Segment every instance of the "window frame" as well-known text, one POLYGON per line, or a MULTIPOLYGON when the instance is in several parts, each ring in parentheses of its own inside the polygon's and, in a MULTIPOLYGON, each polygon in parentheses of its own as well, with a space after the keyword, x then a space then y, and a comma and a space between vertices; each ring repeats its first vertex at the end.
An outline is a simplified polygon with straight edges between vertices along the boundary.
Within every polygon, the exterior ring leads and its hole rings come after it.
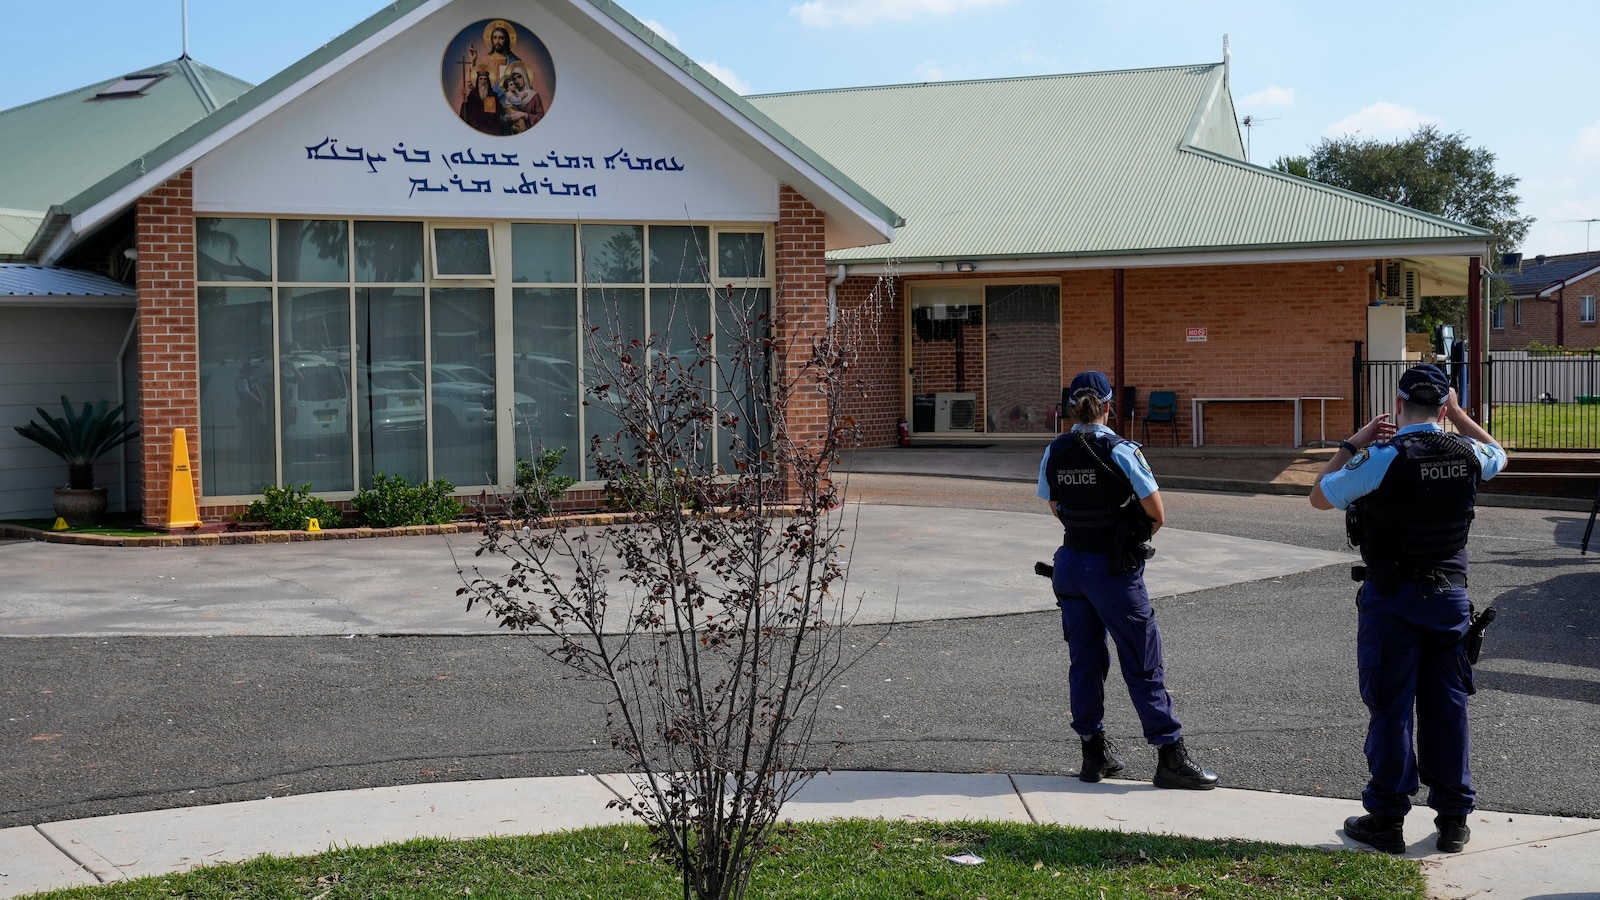
POLYGON ((492 282, 496 280, 495 223, 482 221, 424 220, 427 228, 428 240, 425 252, 428 258, 428 281, 451 281, 492 282), (481 231, 485 236, 489 258, 488 273, 445 274, 440 272, 437 236, 440 230, 449 231, 481 231))

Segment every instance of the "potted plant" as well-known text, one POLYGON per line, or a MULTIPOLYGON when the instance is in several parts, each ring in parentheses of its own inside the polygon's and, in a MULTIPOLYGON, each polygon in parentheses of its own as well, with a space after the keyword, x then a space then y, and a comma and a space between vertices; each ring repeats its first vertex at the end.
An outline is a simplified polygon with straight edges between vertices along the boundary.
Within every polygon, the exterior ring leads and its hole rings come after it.
POLYGON ((15 429, 22 436, 48 449, 67 463, 69 478, 66 487, 55 489, 54 512, 72 527, 83 527, 97 524, 107 508, 107 491, 94 485, 94 464, 101 456, 138 436, 139 432, 130 422, 122 421, 124 406, 109 407, 108 400, 84 405, 81 413, 76 413, 67 397, 60 397, 65 417, 53 416, 42 408, 36 408, 39 418, 15 429))

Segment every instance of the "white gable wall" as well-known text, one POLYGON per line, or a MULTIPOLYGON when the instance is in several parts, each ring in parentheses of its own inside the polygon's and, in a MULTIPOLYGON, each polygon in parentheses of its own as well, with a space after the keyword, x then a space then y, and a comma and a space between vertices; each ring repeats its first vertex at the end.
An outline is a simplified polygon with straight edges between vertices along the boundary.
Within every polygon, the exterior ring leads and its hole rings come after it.
POLYGON ((623 66, 536 3, 463 0, 441 10, 198 161, 194 167, 196 212, 432 218, 687 222, 772 222, 778 218, 778 182, 723 141, 709 134, 636 73, 623 66), (458 79, 447 101, 441 82, 441 61, 456 34, 476 21, 506 18, 530 30, 546 45, 554 64, 557 84, 545 118, 522 135, 492 136, 478 132, 458 117, 458 79), (633 168, 648 158, 651 168, 633 168))

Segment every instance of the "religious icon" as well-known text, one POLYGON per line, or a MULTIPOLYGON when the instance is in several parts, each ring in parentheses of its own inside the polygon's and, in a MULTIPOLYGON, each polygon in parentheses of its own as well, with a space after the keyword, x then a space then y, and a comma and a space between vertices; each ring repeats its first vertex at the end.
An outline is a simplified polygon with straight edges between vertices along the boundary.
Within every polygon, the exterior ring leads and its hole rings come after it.
POLYGON ((469 25, 456 35, 446 50, 442 70, 444 94, 462 121, 481 133, 499 136, 521 134, 537 124, 548 112, 555 91, 555 73, 552 58, 542 42, 526 27, 506 19, 487 19, 469 25))

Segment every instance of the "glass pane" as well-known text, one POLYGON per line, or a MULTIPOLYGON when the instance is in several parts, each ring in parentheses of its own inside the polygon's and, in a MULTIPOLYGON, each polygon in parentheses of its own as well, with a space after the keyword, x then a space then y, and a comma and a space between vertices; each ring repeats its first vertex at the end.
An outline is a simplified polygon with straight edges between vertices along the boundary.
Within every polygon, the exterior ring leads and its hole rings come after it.
POLYGON ((423 226, 421 222, 367 222, 357 221, 355 227, 356 281, 361 282, 393 283, 398 282, 417 283, 423 281, 423 226))
POLYGON ((643 282, 643 227, 635 225, 583 225, 582 230, 583 271, 585 280, 590 283, 635 284, 643 282))
POLYGON ((709 229, 704 227, 682 226, 650 226, 650 283, 655 284, 710 284, 709 259, 709 229))
MULTIPOLYGON (((709 292, 704 288, 674 289, 656 288, 650 292, 650 327, 655 340, 654 364, 665 365, 669 376, 695 388, 700 404, 711 403, 711 367, 702 364, 704 355, 696 340, 705 338, 711 333, 709 292)), ((697 472, 703 472, 712 462, 713 435, 710 426, 698 425, 690 427, 677 438, 676 460, 695 462, 697 472)))
POLYGON ((197 218, 196 223, 196 276, 199 281, 232 281, 271 282, 271 222, 264 219, 197 218))
POLYGON ((208 497, 256 494, 275 481, 273 414, 275 403, 272 356, 272 313, 270 288, 200 288, 198 314, 201 421, 200 437, 202 494, 208 497))
MULTIPOLYGON (((974 285, 912 287, 910 353, 912 393, 911 427, 914 432, 979 431, 979 404, 983 373, 982 288, 974 285)), ((1052 370, 1042 377, 1055 379, 1057 370, 1052 370)))
MULTIPOLYGON (((643 341, 645 334, 644 289, 589 289, 585 291, 585 325, 599 330, 587 336, 581 396, 584 402, 585 448, 588 457, 589 436, 601 436, 603 452, 614 457, 617 453, 632 453, 637 444, 629 439, 617 444, 622 424, 615 412, 623 402, 623 395, 615 386, 620 379, 618 349, 626 349, 632 341, 643 341), (597 394, 594 389, 603 385, 613 386, 597 394)), ((594 462, 586 458, 585 478, 592 481, 599 477, 594 462)))
MULTIPOLYGON (((494 381, 494 291, 491 287, 489 288, 434 289, 431 294, 432 363, 430 367, 435 477, 446 478, 459 487, 495 485, 498 481, 496 443, 497 393, 494 381)), ((515 428, 524 417, 535 418, 535 411, 518 403, 512 421, 515 428)))
POLYGON ((992 433, 1054 434, 1057 429, 1053 411, 1060 398, 1061 370, 1060 300, 1058 284, 990 286, 985 289, 985 307, 981 331, 986 338, 984 353, 987 381, 983 386, 981 409, 985 410, 985 431, 992 433))
POLYGON ((577 374, 578 346, 576 289, 564 288, 536 289, 522 288, 513 289, 513 337, 515 389, 519 406, 529 397, 539 410, 539 434, 529 434, 519 427, 515 441, 519 459, 532 459, 535 452, 566 448, 559 473, 577 479, 580 475, 580 462, 587 449, 579 440, 580 397, 577 374))
POLYGON ((279 369, 284 483, 295 487, 309 482, 314 492, 353 491, 353 461, 351 448, 349 298, 348 288, 311 288, 307 289, 279 289, 279 369))
POLYGON ((434 228, 434 246, 436 257, 436 271, 443 276, 473 276, 492 277, 489 229, 482 227, 466 228, 434 228))
POLYGON ((726 472, 735 472, 758 463, 767 432, 765 417, 770 406, 770 351, 765 342, 772 336, 770 294, 769 289, 745 289, 718 293, 716 297, 716 350, 719 367, 717 404, 720 414, 717 464, 726 472))
POLYGON ((573 283, 577 282, 574 226, 565 224, 513 224, 512 229, 513 269, 513 281, 520 283, 573 283))
POLYGON ((287 282, 342 282, 348 280, 348 223, 341 220, 278 220, 278 247, 279 280, 287 282))
POLYGON ((358 467, 361 487, 372 487, 376 473, 402 477, 414 484, 427 480, 426 452, 423 440, 425 420, 423 373, 424 349, 422 287, 408 288, 363 288, 356 291, 356 349, 357 367, 355 419, 359 441, 358 467))
POLYGON ((719 278, 756 278, 765 277, 765 233, 723 233, 718 234, 719 278))

